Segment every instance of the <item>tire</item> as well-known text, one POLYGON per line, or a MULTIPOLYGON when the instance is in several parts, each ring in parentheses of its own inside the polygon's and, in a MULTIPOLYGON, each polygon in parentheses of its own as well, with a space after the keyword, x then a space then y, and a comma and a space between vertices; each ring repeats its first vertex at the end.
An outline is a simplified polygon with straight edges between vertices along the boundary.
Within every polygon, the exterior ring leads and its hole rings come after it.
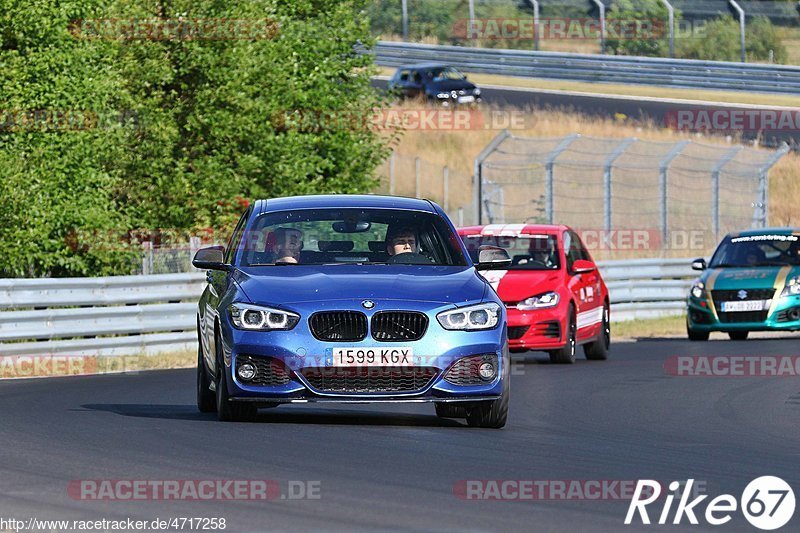
POLYGON ((585 345, 583 348, 585 356, 587 360, 606 360, 608 356, 610 344, 611 333, 610 329, 609 308, 608 304, 604 304, 603 313, 602 327, 599 338, 595 341, 585 345))
POLYGON ((199 342, 198 351, 197 376, 197 406, 199 411, 203 413, 208 413, 216 411, 216 397, 214 392, 210 390, 210 383, 207 372, 202 350, 202 344, 199 342))
POLYGON ((706 331, 701 331, 692 329, 689 324, 687 316, 687 336, 690 341, 709 341, 710 332, 706 331))
POLYGON ((749 334, 749 331, 730 331, 732 332, 728 332, 729 337, 731 340, 738 341, 743 341, 747 339, 749 334))
POLYGON ((451 403, 435 403, 436 415, 440 418, 467 418, 467 409, 463 406, 451 403))
POLYGON ((228 422, 243 422, 252 421, 255 417, 257 413, 257 408, 255 404, 240 402, 234 402, 230 401, 230 396, 227 389, 227 380, 225 376, 225 368, 223 360, 219 353, 219 348, 217 348, 218 357, 217 358, 216 393, 216 407, 218 420, 228 422))
POLYGON ((551 363, 560 364, 574 364, 576 359, 577 335, 577 327, 574 306, 570 303, 568 314, 567 341, 564 347, 560 349, 550 351, 549 354, 551 363))
POLYGON ((510 375, 507 374, 504 379, 503 391, 500 398, 496 400, 477 402, 469 408, 466 417, 469 427, 498 429, 502 428, 506 425, 508 412, 510 389, 510 375))

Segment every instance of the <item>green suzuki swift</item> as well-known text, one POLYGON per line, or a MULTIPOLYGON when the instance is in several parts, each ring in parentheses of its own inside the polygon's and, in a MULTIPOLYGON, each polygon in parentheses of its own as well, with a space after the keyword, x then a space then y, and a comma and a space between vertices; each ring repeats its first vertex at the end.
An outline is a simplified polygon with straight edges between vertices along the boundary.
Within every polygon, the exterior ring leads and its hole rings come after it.
POLYGON ((691 268, 704 272, 693 284, 687 300, 687 333, 690 340, 697 341, 708 340, 711 331, 727 332, 732 340, 745 340, 750 331, 800 331, 800 229, 775 228, 744 231, 726 236, 716 250, 708 264, 702 259, 695 259, 691 268))

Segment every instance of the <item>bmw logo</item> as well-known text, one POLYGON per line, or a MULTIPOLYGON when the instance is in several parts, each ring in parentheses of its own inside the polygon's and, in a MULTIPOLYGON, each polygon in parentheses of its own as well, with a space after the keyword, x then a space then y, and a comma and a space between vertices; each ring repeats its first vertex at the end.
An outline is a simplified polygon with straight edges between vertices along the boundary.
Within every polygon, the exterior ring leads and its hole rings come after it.
POLYGON ((744 290, 740 290, 737 294, 738 298, 741 300, 745 300, 748 296, 748 295, 747 291, 744 290))
POLYGON ((375 307, 375 303, 373 301, 369 300, 365 300, 360 304, 366 309, 371 309, 375 307))

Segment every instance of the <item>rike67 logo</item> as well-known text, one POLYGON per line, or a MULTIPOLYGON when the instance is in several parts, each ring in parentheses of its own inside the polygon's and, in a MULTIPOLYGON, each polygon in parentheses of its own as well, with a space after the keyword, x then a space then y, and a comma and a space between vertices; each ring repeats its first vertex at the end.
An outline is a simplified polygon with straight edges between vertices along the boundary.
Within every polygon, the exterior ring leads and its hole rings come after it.
MULTIPOLYGON (((709 495, 700 495, 691 500, 693 479, 689 479, 681 491, 682 483, 675 481, 669 484, 669 492, 663 500, 663 506, 656 523, 662 525, 669 523, 679 526, 684 518, 692 525, 699 525, 698 515, 705 519, 706 523, 713 526, 723 525, 731 521, 738 507, 751 525, 762 530, 774 530, 782 527, 790 521, 794 513, 796 503, 794 493, 790 485, 780 478, 772 476, 762 476, 750 482, 744 490, 739 501, 731 494, 722 494, 707 502, 704 513, 701 513, 701 505, 709 495), (673 514, 672 507, 677 495, 679 500, 673 514)), ((625 518, 625 525, 632 524, 637 514, 642 524, 649 525, 651 520, 647 507, 657 501, 661 504, 662 486, 657 480, 639 480, 625 518)))

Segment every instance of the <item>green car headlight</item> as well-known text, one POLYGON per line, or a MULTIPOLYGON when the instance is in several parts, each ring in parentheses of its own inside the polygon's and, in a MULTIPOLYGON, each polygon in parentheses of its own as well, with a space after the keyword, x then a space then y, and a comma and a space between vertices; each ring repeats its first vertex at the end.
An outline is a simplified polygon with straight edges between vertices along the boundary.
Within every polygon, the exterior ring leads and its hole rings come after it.
POLYGON ((795 296, 800 295, 800 276, 796 276, 791 278, 787 281, 786 285, 781 294, 781 297, 795 296))

